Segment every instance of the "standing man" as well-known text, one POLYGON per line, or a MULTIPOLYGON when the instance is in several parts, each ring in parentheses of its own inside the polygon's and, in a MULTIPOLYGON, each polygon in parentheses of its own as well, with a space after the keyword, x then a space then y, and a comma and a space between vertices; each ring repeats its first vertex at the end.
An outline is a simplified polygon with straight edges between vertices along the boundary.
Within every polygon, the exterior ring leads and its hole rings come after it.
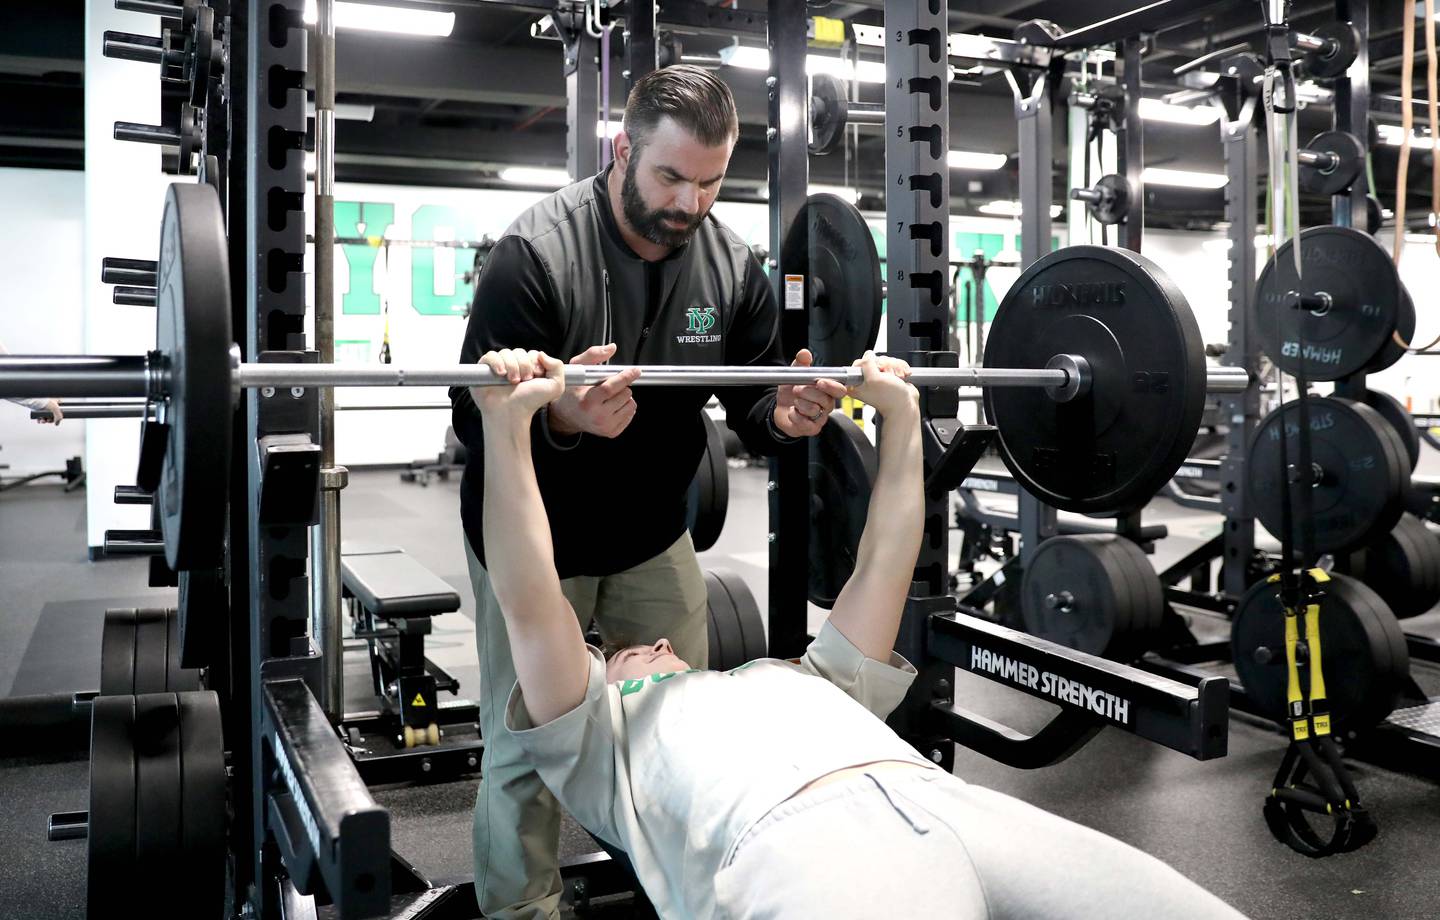
MULTIPOLYGON (((609 168, 544 198, 517 219, 495 246, 480 277, 461 355, 462 364, 502 348, 536 349, 588 364, 782 365, 776 303, 768 281, 744 241, 710 215, 738 135, 738 119, 729 87, 705 69, 679 65, 652 72, 634 85, 609 168)), ((711 393, 703 388, 630 389, 638 373, 629 369, 592 388, 573 388, 535 416, 532 457, 551 530, 561 587, 585 628, 593 618, 606 642, 633 645, 668 637, 678 655, 702 668, 708 659, 706 588, 684 521, 685 494, 706 446, 700 414, 711 393)), ((451 388, 454 427, 469 455, 461 490, 461 509, 476 604, 476 635, 480 664, 480 723, 485 745, 473 832, 477 900, 485 916, 515 920, 557 917, 562 885, 558 867, 559 807, 503 723, 503 706, 517 678, 506 628, 486 570, 483 535, 484 455, 481 415, 466 387, 451 388)), ((845 387, 831 380, 813 386, 721 389, 728 423, 752 452, 773 455, 780 446, 819 432, 845 387)), ((811 354, 802 350, 794 363, 808 366, 811 354)))

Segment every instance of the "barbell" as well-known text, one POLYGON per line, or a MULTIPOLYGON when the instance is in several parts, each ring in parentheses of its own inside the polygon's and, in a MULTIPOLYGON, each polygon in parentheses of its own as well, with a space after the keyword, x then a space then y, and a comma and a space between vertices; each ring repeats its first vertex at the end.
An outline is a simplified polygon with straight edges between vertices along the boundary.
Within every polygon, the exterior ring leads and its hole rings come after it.
MULTIPOLYGON (((157 350, 141 356, 0 356, 0 397, 142 397, 155 402, 171 396, 169 355, 157 350)), ((389 365, 367 366, 241 362, 238 347, 233 346, 228 361, 230 386, 236 397, 244 389, 271 390, 320 387, 481 386, 504 385, 509 381, 483 364, 405 367, 389 365)), ((863 370, 856 366, 838 367, 687 365, 566 365, 563 370, 566 388, 594 386, 629 368, 641 373, 629 386, 795 386, 829 379, 852 388, 864 383, 863 370)), ((1041 387, 1054 401, 1065 402, 1088 393, 1094 378, 1084 355, 1063 353, 1053 356, 1044 368, 912 367, 909 381, 917 387, 1041 387)), ((1206 389, 1211 392, 1239 392, 1248 385, 1249 377, 1243 369, 1216 366, 1207 369, 1206 389)), ((139 404, 128 406, 133 415, 139 404)))
MULTIPOLYGON (((1058 509, 1086 512, 1126 510, 1144 504, 1173 475, 1194 441, 1207 390, 1234 393, 1250 384, 1245 370, 1206 366, 1198 328, 1183 295, 1154 263, 1129 251, 1074 245, 1048 254, 1028 267, 1011 287, 991 326, 983 367, 915 367, 911 382, 930 388, 981 387, 1003 460, 1024 487, 1058 509)), ((470 386, 504 383, 483 365, 354 367, 275 361, 241 363, 230 332, 230 276, 223 220, 216 192, 206 184, 173 184, 167 192, 156 275, 157 348, 143 356, 11 356, 0 358, 0 397, 142 397, 155 407, 154 425, 163 433, 163 464, 155 494, 169 566, 177 571, 216 566, 222 561, 232 412, 241 391, 255 390, 257 400, 302 398, 309 387, 470 386)), ((741 386, 803 384, 826 378, 853 386, 863 379, 854 367, 643 366, 634 386, 741 386)), ((566 365, 566 386, 599 384, 620 367, 566 365)), ((928 296, 930 279, 905 279, 928 296)))

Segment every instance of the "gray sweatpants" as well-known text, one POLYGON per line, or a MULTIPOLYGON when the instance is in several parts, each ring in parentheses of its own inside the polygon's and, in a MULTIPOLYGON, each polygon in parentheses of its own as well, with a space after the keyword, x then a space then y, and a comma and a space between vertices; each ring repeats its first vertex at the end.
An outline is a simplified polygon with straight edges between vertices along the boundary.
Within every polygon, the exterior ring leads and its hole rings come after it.
POLYGON ((716 880, 717 917, 732 920, 823 918, 830 920, 890 918, 985 918, 992 920, 1054 920, 1074 918, 1165 918, 1169 920, 1234 920, 1242 915, 1159 860, 1113 838, 991 790, 973 786, 940 771, 878 770, 800 794, 776 808, 745 834, 716 880))

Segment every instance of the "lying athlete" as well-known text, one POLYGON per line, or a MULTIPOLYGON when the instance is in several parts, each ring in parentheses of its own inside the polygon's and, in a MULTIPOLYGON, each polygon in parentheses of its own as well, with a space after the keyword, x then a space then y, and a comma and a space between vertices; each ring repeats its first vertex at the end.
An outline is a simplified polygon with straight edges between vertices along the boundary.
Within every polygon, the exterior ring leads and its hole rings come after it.
MULTIPOLYGON (((664 918, 888 918, 892 917, 1095 918, 1104 917, 1235 918, 1241 915, 1167 866, 1128 845, 1004 795, 965 783, 922 757, 882 721, 903 699, 917 671, 892 650, 922 537, 923 473, 918 397, 905 362, 868 355, 859 362, 865 382, 851 391, 885 418, 877 476, 856 566, 820 633, 797 663, 764 658, 725 672, 695 670, 673 653, 667 640, 621 649, 607 661, 587 643, 556 575, 546 517, 530 457, 531 416, 563 392, 563 364, 539 352, 489 352, 481 360, 515 385, 472 388, 486 425, 484 535, 491 578, 506 624, 518 676, 505 719, 554 795, 589 832, 626 852, 650 900, 664 918)), ((606 521, 596 520, 595 540, 605 539, 606 521)))

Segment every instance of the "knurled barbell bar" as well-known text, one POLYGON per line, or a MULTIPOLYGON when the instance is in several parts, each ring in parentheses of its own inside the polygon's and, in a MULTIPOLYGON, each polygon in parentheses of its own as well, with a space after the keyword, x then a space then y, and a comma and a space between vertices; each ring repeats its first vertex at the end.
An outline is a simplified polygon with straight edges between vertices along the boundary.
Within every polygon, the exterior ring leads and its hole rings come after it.
MULTIPOLYGON (((1020 274, 992 323, 983 367, 915 367, 912 381, 929 388, 981 387, 1002 457, 1020 484, 1054 507, 1085 512, 1124 510, 1145 503, 1169 480, 1194 442, 1207 390, 1232 392, 1246 388, 1249 376, 1238 368, 1206 367, 1200 333, 1185 298, 1163 272, 1140 255, 1102 247, 1072 246, 1045 255, 1020 274)), ((231 342, 228 251, 218 197, 208 185, 175 184, 167 192, 157 269, 157 349, 146 356, 0 357, 0 396, 142 397, 155 404, 166 448, 156 497, 168 564, 176 570, 218 565, 222 555, 232 407, 240 390, 257 390, 255 399, 290 399, 308 387, 478 385, 502 382, 483 364, 425 368, 325 366, 285 361, 239 362, 231 342)), ((784 385, 831 379, 853 386, 862 379, 856 368, 643 366, 637 386, 784 385)), ((596 385, 620 368, 566 365, 567 385, 596 385)), ((930 392, 931 415, 956 412, 953 394, 930 392)), ((924 297, 932 287, 927 279, 914 279, 924 297)))
MULTIPOLYGON (((156 401, 170 398, 168 356, 156 350, 144 356, 0 356, 0 397, 46 395, 55 396, 143 397, 156 401)), ((321 387, 479 386, 507 385, 508 379, 482 364, 404 367, 390 365, 350 366, 289 363, 240 363, 238 348, 231 352, 230 372, 231 390, 321 387)), ((864 382, 860 367, 652 365, 564 365, 565 387, 595 386, 626 369, 639 369, 641 374, 630 386, 795 386, 828 379, 853 387, 864 382)), ((1045 368, 912 367, 909 382, 919 387, 1039 387, 1058 402, 1068 401, 1089 392, 1091 373, 1083 355, 1056 354, 1045 368)), ((1240 392, 1248 386, 1249 375, 1241 368, 1209 367, 1205 385, 1209 392, 1240 392)))

